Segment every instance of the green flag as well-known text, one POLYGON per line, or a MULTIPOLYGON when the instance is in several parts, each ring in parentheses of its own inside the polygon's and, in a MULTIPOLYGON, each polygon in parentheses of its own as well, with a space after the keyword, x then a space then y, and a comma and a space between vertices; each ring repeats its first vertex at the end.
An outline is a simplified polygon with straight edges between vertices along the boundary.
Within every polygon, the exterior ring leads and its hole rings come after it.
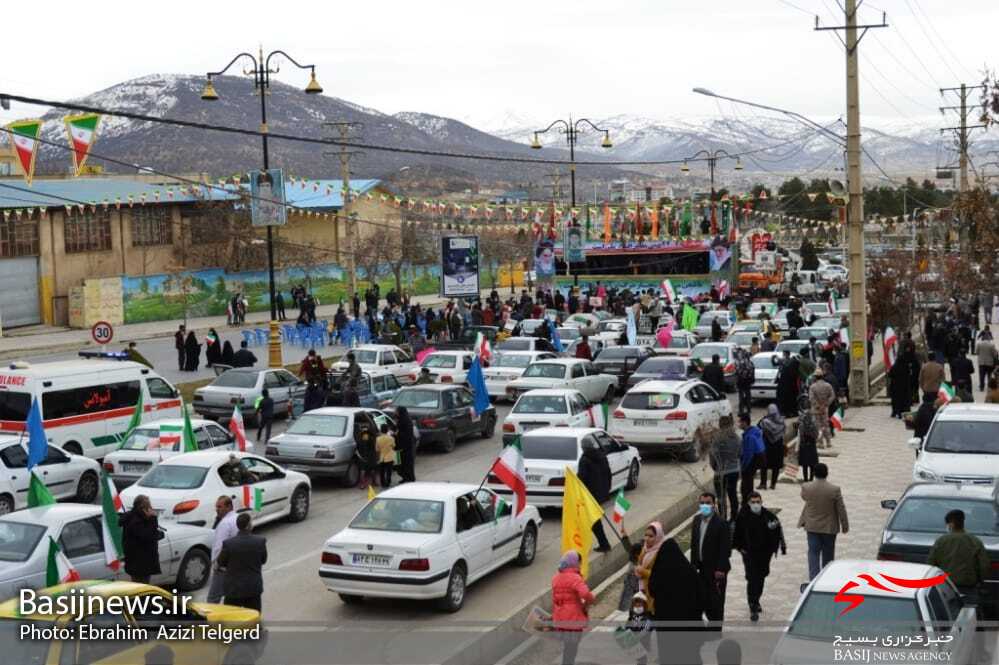
POLYGON ((56 500, 49 490, 33 470, 29 474, 30 478, 27 499, 27 505, 29 508, 33 507, 56 504, 56 500))
POLYGON ((119 449, 129 437, 135 429, 141 425, 144 408, 143 397, 143 393, 140 386, 137 403, 136 403, 134 411, 119 445, 119 449))
POLYGON ((193 452, 198 450, 196 441, 187 406, 182 404, 184 420, 182 439, 182 452, 193 452))
POLYGON ((684 330, 691 331, 697 326, 698 318, 697 310, 686 303, 684 303, 681 323, 684 330))

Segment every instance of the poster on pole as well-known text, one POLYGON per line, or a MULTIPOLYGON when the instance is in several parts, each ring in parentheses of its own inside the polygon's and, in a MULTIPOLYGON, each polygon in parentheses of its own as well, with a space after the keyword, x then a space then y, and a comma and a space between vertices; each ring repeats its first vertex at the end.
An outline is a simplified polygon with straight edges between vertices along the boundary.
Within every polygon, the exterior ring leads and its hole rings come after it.
POLYGON ((251 217, 252 226, 256 227, 277 226, 285 226, 287 219, 286 200, 282 169, 271 169, 264 171, 250 171, 251 217))
POLYGON ((565 259, 570 263, 581 263, 585 261, 585 255, 583 235, 583 229, 577 226, 570 226, 565 229, 563 248, 565 249, 565 259))
POLYGON ((479 269, 478 236, 446 236, 441 239, 442 260, 441 267, 441 296, 448 297, 478 296, 480 292, 479 281, 479 269))

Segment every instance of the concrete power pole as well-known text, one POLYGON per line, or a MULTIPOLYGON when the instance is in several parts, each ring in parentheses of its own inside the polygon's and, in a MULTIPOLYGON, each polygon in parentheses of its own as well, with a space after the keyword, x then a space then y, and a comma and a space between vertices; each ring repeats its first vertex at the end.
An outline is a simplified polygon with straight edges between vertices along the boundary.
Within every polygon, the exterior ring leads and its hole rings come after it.
POLYGON ((867 29, 888 27, 884 16, 881 24, 857 26, 857 0, 844 0, 845 26, 820 27, 816 16, 816 30, 845 30, 847 118, 847 175, 848 203, 847 216, 850 283, 850 364, 849 391, 850 401, 855 404, 865 404, 870 398, 869 364, 867 350, 867 306, 864 252, 863 186, 861 172, 861 134, 859 100, 858 46, 867 29), (864 30, 858 37, 858 29, 864 30))
MULTIPOLYGON (((956 92, 959 96, 959 105, 939 108, 942 114, 948 111, 958 111, 960 121, 959 126, 940 129, 941 133, 953 130, 957 135, 957 144, 959 152, 959 168, 960 180, 959 191, 962 195, 969 191, 968 170, 968 157, 969 141, 968 137, 970 130, 985 127, 985 125, 968 126, 968 117, 969 111, 967 102, 969 91, 979 89, 983 86, 968 86, 962 83, 960 86, 940 89, 941 96, 948 92, 956 92)), ((959 244, 962 252, 966 250, 968 234, 962 219, 959 223, 959 244)))
MULTIPOLYGON (((347 241, 347 263, 350 295, 351 299, 357 292, 356 248, 357 244, 357 232, 356 223, 351 221, 351 203, 352 199, 350 187, 350 157, 361 153, 349 151, 346 143, 342 144, 338 153, 327 153, 327 156, 335 155, 339 157, 342 186, 342 199, 341 218, 345 225, 345 233, 347 241)), ((362 128, 361 123, 349 122, 331 122, 324 126, 336 128, 338 140, 346 142, 351 138, 351 133, 362 128)))

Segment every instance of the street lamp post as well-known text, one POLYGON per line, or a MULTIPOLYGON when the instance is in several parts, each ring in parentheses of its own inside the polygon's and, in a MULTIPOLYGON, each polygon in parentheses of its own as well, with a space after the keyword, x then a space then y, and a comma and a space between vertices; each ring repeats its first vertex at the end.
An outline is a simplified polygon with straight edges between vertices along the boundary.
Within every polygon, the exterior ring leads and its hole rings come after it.
MULTIPOLYGON (((304 91, 307 94, 320 94, 323 90, 315 78, 315 65, 303 65, 281 50, 272 51, 265 57, 261 47, 256 58, 252 54, 245 52, 238 54, 222 70, 206 73, 207 80, 200 99, 206 101, 215 101, 219 98, 212 81, 213 77, 223 75, 238 61, 245 58, 252 63, 252 70, 244 70, 244 74, 252 74, 254 78, 254 86, 260 96, 261 104, 261 131, 264 172, 269 169, 268 133, 266 99, 270 84, 270 75, 279 72, 279 67, 271 68, 271 59, 275 56, 282 56, 300 69, 310 69, 311 77, 304 91)), ((270 314, 268 355, 270 367, 283 367, 283 357, 277 319, 274 259, 273 226, 267 225, 267 249, 269 288, 270 314)))
MULTIPOLYGON (((680 171, 689 173, 688 161, 696 160, 702 156, 706 157, 710 176, 710 200, 709 205, 712 222, 717 223, 715 200, 716 193, 715 188, 715 169, 718 158, 736 159, 735 170, 742 170, 741 158, 732 156, 723 149, 718 149, 711 151, 705 149, 699 151, 692 156, 685 159, 680 171)), ((731 265, 732 281, 730 287, 734 291, 738 287, 739 267, 739 260, 738 235, 736 234, 737 241, 732 248, 731 265)), ((736 224, 736 217, 733 210, 732 225, 736 224)))

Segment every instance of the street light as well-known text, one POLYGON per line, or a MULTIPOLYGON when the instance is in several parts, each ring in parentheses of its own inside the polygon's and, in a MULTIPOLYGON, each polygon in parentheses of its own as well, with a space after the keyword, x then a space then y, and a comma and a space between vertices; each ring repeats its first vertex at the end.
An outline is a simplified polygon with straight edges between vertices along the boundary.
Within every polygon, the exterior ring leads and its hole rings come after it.
POLYGON ((557 120, 553 122, 545 129, 534 131, 531 145, 531 149, 542 149, 538 135, 546 133, 558 125, 562 125, 558 132, 565 134, 570 151, 571 175, 571 205, 574 209, 576 204, 575 181, 575 163, 574 150, 578 137, 580 124, 586 124, 594 130, 603 133, 601 144, 602 149, 610 149, 613 145, 609 136, 609 130, 598 127, 588 119, 578 119, 574 123, 570 115, 569 121, 557 120))
MULTIPOLYGON (((689 174, 688 160, 696 160, 704 156, 708 164, 710 177, 710 211, 712 224, 716 226, 717 220, 715 209, 715 167, 718 159, 725 157, 736 160, 734 170, 742 170, 741 158, 730 154, 722 148, 711 151, 705 149, 699 151, 692 156, 684 159, 681 171, 689 174)), ((731 267, 732 273, 731 289, 736 289, 738 285, 739 267, 738 248, 738 242, 732 249, 731 267)), ((733 225, 737 222, 733 213, 732 220, 733 225)))
MULTIPOLYGON (((279 65, 271 70, 270 61, 275 56, 282 56, 300 69, 309 69, 311 73, 310 81, 303 91, 307 94, 320 94, 323 90, 315 78, 315 65, 303 65, 281 50, 272 51, 265 57, 261 47, 256 58, 252 54, 245 52, 238 54, 221 70, 207 73, 205 86, 200 99, 206 101, 217 101, 219 97, 213 85, 213 78, 225 74, 238 60, 247 59, 252 63, 252 70, 244 70, 244 74, 252 74, 254 78, 254 86, 260 95, 261 105, 261 132, 263 155, 263 171, 269 170, 268 131, 266 112, 267 92, 270 86, 270 75, 279 72, 279 65)), ((277 319, 274 261, 273 227, 267 225, 267 249, 269 284, 270 316, 269 335, 269 367, 283 367, 283 357, 277 319)))

